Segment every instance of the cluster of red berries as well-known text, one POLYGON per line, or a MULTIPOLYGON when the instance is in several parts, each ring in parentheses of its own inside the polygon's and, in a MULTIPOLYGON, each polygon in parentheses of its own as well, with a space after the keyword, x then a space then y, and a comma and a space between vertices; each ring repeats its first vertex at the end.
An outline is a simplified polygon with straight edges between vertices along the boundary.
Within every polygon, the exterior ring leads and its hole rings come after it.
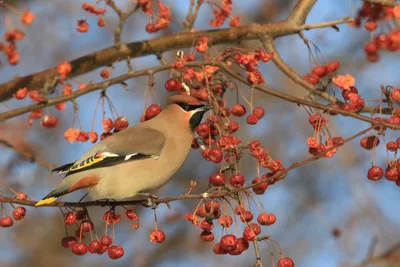
MULTIPOLYGON (((103 219, 106 224, 106 234, 101 238, 94 239, 92 233, 94 229, 93 223, 89 220, 88 221, 86 212, 84 210, 76 212, 69 212, 65 214, 64 221, 65 225, 72 225, 77 224, 77 221, 81 221, 75 232, 75 236, 67 236, 62 239, 61 243, 64 248, 71 248, 72 253, 80 256, 85 255, 88 251, 93 254, 97 254, 102 255, 107 251, 110 258, 113 259, 120 259, 124 254, 124 250, 121 246, 113 245, 113 239, 107 235, 107 225, 112 224, 115 228, 115 224, 119 223, 121 219, 121 214, 116 214, 112 211, 108 211, 104 214, 103 219), (85 233, 90 233, 91 241, 88 245, 81 240, 85 239, 85 233)), ((139 216, 132 210, 130 209, 126 211, 126 215, 129 220, 136 221, 133 228, 137 229, 139 224, 139 216)))
MULTIPOLYGON (((261 232, 261 226, 268 226, 273 225, 276 221, 275 215, 264 212, 259 215, 256 220, 258 222, 252 222, 254 218, 253 213, 240 204, 233 209, 234 217, 238 216, 245 225, 241 238, 232 234, 223 234, 232 226, 236 219, 229 215, 222 215, 220 202, 216 200, 209 200, 204 203, 200 203, 193 214, 186 212, 185 219, 192 223, 192 225, 199 227, 202 231, 200 234, 200 239, 205 242, 212 242, 215 240, 215 236, 213 232, 214 226, 214 221, 217 221, 219 225, 223 228, 223 233, 219 241, 214 245, 213 250, 215 254, 220 255, 226 254, 235 255, 240 255, 249 248, 249 242, 256 241, 261 232), (203 218, 200 222, 199 218, 203 218)), ((294 262, 289 258, 284 257, 278 262, 278 266, 294 266, 294 262), (291 261, 292 265, 283 265, 290 263, 291 261)))
POLYGON ((307 143, 309 146, 309 153, 312 155, 317 155, 321 153, 326 150, 329 150, 322 156, 329 157, 333 157, 337 151, 339 146, 344 145, 344 140, 341 136, 333 137, 328 134, 328 127, 327 129, 328 121, 322 116, 324 115, 319 112, 309 114, 309 122, 313 128, 314 132, 313 137, 308 138, 307 143))
POLYGON ((157 15, 154 11, 152 5, 152 0, 139 0, 138 3, 141 7, 142 11, 148 14, 151 18, 151 23, 148 23, 145 28, 146 32, 150 33, 154 33, 167 28, 169 26, 171 18, 171 12, 169 7, 161 2, 162 1, 158 1, 158 5, 159 11, 157 15))
MULTIPOLYGON (((362 20, 366 20, 364 24, 365 29, 370 32, 375 31, 378 27, 378 22, 384 22, 385 26, 390 23, 390 22, 395 16, 393 7, 385 6, 379 3, 372 3, 368 1, 364 1, 362 8, 358 12, 356 19, 350 24, 356 27, 360 27, 362 20)), ((387 27, 382 27, 382 31, 379 36, 370 41, 365 44, 364 49, 367 55, 368 61, 372 62, 376 62, 380 59, 378 54, 379 50, 393 51, 399 51, 400 47, 400 31, 394 27, 394 29, 389 29, 387 32, 387 27)))
MULTIPOLYGON (((254 51, 247 52, 236 49, 240 51, 233 53, 232 58, 243 68, 248 72, 247 80, 252 84, 265 84, 265 79, 262 74, 257 68, 260 60, 263 62, 267 62, 271 60, 273 56, 273 53, 267 53, 260 49, 254 51)), ((231 51, 228 52, 231 53, 231 51)))
MULTIPOLYGON (((96 3, 92 4, 85 2, 82 5, 82 9, 89 13, 93 15, 98 16, 97 23, 98 27, 104 27, 106 24, 106 22, 103 15, 108 10, 104 7, 105 8, 98 8, 96 7, 96 3)), ((83 33, 87 32, 89 29, 89 25, 87 21, 87 19, 82 19, 77 21, 77 31, 83 33)))
MULTIPOLYGON (((20 60, 20 55, 17 50, 16 42, 25 38, 25 33, 21 29, 13 28, 7 31, 4 35, 5 43, 0 42, 0 51, 3 51, 6 56, 7 56, 9 64, 14 65, 18 64, 20 60)), ((28 9, 23 12, 20 18, 22 23, 27 26, 30 26, 37 17, 28 9)), ((7 8, 11 10, 15 10, 16 8, 7 3, 0 3, 7 8)))
MULTIPOLYGON (((26 213, 26 209, 24 207, 20 206, 13 208, 12 216, 6 216, 4 213, 4 209, 3 212, 3 216, 4 217, 0 218, 0 227, 6 228, 9 227, 13 226, 14 222, 13 223, 13 219, 17 221, 21 220, 25 217, 26 213)), ((21 200, 25 200, 27 199, 27 195, 23 192, 20 192, 16 194, 16 199, 21 200)))
MULTIPOLYGON (((113 134, 128 128, 129 124, 126 118, 123 116, 116 118, 114 121, 110 118, 104 119, 102 122, 104 132, 99 136, 101 141, 113 134)), ((98 133, 93 131, 85 132, 77 128, 69 128, 64 134, 64 138, 70 142, 70 143, 75 142, 85 142, 89 141, 94 144, 99 138, 98 133)))
MULTIPOLYGON (((380 180, 384 177, 388 180, 396 183, 397 186, 400 186, 400 160, 394 156, 393 160, 389 160, 389 161, 384 172, 382 167, 374 165, 368 170, 367 176, 369 180, 376 181, 380 180)), ((380 134, 376 135, 371 135, 364 137, 360 141, 360 146, 367 150, 371 150, 376 148, 380 143, 380 134)), ((394 141, 390 141, 386 143, 386 149, 388 152, 397 153, 397 151, 400 147, 400 138, 398 138, 394 141)))
POLYGON ((371 32, 377 29, 379 21, 384 20, 388 20, 393 18, 393 7, 385 6, 379 3, 373 3, 367 0, 363 0, 363 5, 360 9, 355 19, 351 24, 356 27, 360 27, 363 20, 366 19, 364 26, 366 30, 371 32))
POLYGON ((229 24, 231 27, 235 27, 239 26, 240 22, 240 17, 236 16, 231 16, 232 8, 232 0, 222 0, 222 1, 221 5, 212 5, 213 10, 213 14, 216 15, 214 19, 210 20, 210 25, 214 27, 219 27, 223 25, 225 21, 228 17, 232 17, 231 18, 229 24))
POLYGON ((310 70, 310 72, 305 75, 304 74, 304 79, 308 82, 314 85, 316 85, 320 83, 321 79, 325 78, 326 77, 329 79, 333 73, 334 74, 340 67, 340 65, 338 61, 334 60, 325 65, 317 65, 310 70))

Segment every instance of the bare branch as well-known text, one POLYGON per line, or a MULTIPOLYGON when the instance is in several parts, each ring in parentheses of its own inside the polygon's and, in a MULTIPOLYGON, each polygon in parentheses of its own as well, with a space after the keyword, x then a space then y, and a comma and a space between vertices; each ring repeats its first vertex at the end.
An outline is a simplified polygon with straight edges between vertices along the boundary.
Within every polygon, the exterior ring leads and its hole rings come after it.
POLYGON ((34 162, 36 162, 45 167, 51 170, 55 168, 56 166, 49 162, 39 157, 38 157, 31 153, 24 150, 19 147, 14 145, 8 141, 6 140, 0 140, 0 144, 1 144, 9 148, 14 150, 16 152, 22 157, 27 160, 34 162))

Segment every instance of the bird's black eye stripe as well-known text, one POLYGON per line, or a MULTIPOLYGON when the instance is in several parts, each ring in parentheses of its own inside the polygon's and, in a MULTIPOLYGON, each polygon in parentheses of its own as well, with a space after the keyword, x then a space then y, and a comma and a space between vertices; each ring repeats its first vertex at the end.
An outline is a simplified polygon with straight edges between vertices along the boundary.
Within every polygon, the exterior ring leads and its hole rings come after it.
POLYGON ((181 102, 176 104, 179 105, 182 109, 186 111, 190 111, 194 110, 203 106, 204 105, 192 105, 185 103, 181 102))

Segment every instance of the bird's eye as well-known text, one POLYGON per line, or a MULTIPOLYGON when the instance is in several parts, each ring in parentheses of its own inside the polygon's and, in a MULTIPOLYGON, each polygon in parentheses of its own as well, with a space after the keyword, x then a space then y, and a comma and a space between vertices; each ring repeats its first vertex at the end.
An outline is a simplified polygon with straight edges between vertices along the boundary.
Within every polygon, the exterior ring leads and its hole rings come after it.
POLYGON ((191 111, 196 109, 202 106, 200 105, 201 106, 192 105, 185 103, 177 103, 183 110, 187 111, 191 111))

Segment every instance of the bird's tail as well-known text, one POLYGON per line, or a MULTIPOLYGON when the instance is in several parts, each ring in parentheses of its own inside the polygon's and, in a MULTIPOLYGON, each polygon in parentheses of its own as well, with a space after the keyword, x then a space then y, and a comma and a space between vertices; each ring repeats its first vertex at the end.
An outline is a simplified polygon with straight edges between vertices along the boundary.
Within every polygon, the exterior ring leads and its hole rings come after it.
POLYGON ((67 194, 69 190, 63 186, 60 186, 52 191, 47 195, 35 204, 35 208, 36 207, 43 205, 52 203, 57 200, 58 197, 63 195, 67 194))

